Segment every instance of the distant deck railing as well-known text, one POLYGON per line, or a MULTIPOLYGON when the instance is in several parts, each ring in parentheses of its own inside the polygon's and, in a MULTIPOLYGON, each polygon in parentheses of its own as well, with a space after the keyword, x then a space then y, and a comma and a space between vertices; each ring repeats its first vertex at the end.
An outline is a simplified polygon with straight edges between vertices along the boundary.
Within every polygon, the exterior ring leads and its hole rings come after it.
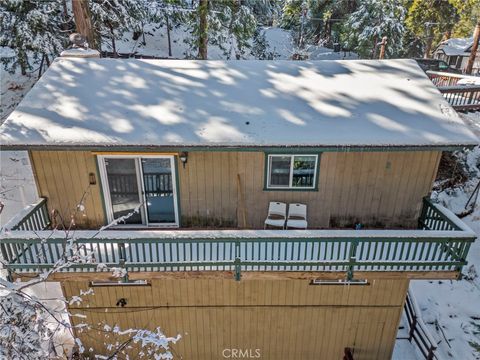
POLYGON ((47 229, 50 225, 50 220, 48 212, 46 198, 41 198, 34 204, 28 205, 6 224, 5 224, 4 228, 8 230, 23 230, 38 231, 47 229))
POLYGON ((475 111, 480 110, 480 86, 451 86, 439 88, 439 90, 454 109, 460 111, 475 111))
POLYGON ((476 77, 465 75, 441 72, 428 71, 427 74, 432 82, 436 85, 445 98, 456 111, 476 111, 480 110, 480 85, 457 85, 459 80, 466 79, 479 79, 476 77))
POLYGON ((67 234, 62 231, 12 231, 1 234, 0 248, 3 258, 7 260, 12 271, 21 272, 37 272, 51 268, 63 256, 67 244, 76 243, 81 255, 90 255, 89 262, 75 263, 61 271, 80 272, 95 272, 107 267, 121 267, 130 272, 155 271, 232 271, 238 280, 243 272, 261 271, 292 272, 345 272, 351 279, 355 271, 404 271, 413 272, 452 271, 459 272, 466 263, 466 258, 471 244, 476 238, 475 234, 448 210, 425 199, 419 230, 196 230, 142 230, 122 231, 118 230, 94 231, 77 231, 67 234))

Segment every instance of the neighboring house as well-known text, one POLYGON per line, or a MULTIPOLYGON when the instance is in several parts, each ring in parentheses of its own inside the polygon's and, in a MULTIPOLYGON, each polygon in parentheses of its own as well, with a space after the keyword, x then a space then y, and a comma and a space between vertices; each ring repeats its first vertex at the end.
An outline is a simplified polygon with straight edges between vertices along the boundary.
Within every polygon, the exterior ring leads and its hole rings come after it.
MULTIPOLYGON (((442 60, 446 62, 457 69, 464 71, 466 70, 467 65, 473 44, 473 37, 468 38, 454 38, 446 40, 440 43, 434 51, 433 56, 436 59, 442 60)), ((472 72, 473 75, 480 75, 480 51, 477 51, 472 72)))
MULTIPOLYGON (((355 61, 211 61, 80 59, 59 58, 51 66, 0 128, 1 149, 21 149, 29 152, 41 200, 35 208, 9 225, 12 230, 2 235, 0 252, 17 272, 35 272, 51 266, 61 254, 65 234, 36 231, 51 221, 59 227, 75 222, 74 240, 93 253, 96 261, 111 267, 124 267, 130 281, 109 283, 112 275, 93 264, 83 264, 51 278, 61 282, 67 299, 95 286, 95 295, 85 295, 83 302, 69 305, 74 312, 88 318, 72 317, 71 321, 118 324, 123 328, 161 327, 167 335, 183 334, 182 340, 173 348, 178 359, 217 359, 248 350, 253 358, 259 350, 262 359, 341 359, 345 348, 351 348, 355 359, 390 359, 410 279, 457 279, 476 235, 448 210, 422 199, 430 194, 442 152, 475 146, 479 141, 413 60, 355 61), (307 204, 308 230, 263 229, 270 201, 307 204), (122 223, 102 232, 92 231, 135 210, 139 210, 122 223), (147 284, 130 282, 145 279, 147 284)), ((104 347, 103 332, 93 329, 77 333, 87 350, 104 347)))

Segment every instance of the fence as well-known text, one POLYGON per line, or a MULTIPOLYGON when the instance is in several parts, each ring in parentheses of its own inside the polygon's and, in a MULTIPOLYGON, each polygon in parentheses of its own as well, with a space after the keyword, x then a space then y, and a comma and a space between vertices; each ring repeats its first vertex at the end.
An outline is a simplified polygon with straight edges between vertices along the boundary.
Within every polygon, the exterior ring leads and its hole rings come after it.
POLYGON ((444 72, 431 71, 427 71, 427 74, 431 81, 438 87, 452 86, 456 85, 459 80, 467 78, 471 78, 471 76, 464 75, 444 72))
POLYGON ((432 82, 436 85, 445 98, 456 111, 475 111, 480 110, 480 85, 458 85, 459 80, 466 79, 479 80, 480 78, 476 77, 456 74, 439 72, 428 71, 427 74, 432 82))
POLYGON ((435 352, 437 348, 435 340, 431 336, 422 319, 421 314, 415 299, 410 289, 407 294, 406 301, 404 306, 407 323, 409 328, 408 339, 410 342, 414 341, 420 351, 426 360, 438 359, 435 352))

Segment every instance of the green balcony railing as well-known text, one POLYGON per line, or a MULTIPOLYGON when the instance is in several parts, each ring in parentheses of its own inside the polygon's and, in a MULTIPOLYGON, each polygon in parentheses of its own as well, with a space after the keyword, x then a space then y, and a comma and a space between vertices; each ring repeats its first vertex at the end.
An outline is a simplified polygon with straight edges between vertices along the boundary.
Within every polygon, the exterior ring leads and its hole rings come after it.
POLYGON ((38 202, 34 204, 29 205, 20 212, 6 224, 5 223, 4 229, 9 230, 19 230, 36 231, 43 230, 47 229, 50 225, 50 219, 49 217, 46 198, 40 198, 38 202))
POLYGON ((109 230, 101 232, 89 231, 76 231, 67 235, 61 231, 11 231, 2 235, 0 242, 1 255, 9 262, 9 269, 18 272, 36 272, 51 268, 62 257, 75 255, 64 251, 72 244, 76 245, 80 255, 89 256, 89 260, 82 263, 76 262, 61 271, 80 272, 100 271, 99 263, 111 267, 124 267, 128 272, 151 271, 232 271, 239 280, 242 272, 261 271, 344 272, 351 278, 356 271, 407 271, 411 272, 452 271, 460 272, 465 263, 470 246, 476 235, 448 210, 425 199, 418 230, 197 230, 137 230, 129 231, 109 230))

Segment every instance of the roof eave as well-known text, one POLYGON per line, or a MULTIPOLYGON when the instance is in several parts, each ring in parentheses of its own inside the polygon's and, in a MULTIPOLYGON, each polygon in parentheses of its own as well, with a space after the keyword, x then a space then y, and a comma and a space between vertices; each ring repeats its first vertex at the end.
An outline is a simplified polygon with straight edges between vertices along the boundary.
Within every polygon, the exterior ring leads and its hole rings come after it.
POLYGON ((77 145, 67 144, 48 144, 44 145, 34 144, 4 144, 0 145, 0 150, 5 151, 17 151, 21 150, 32 151, 81 151, 104 152, 172 152, 195 151, 250 151, 273 152, 303 152, 307 151, 330 152, 337 152, 400 151, 452 151, 464 149, 471 149, 480 145, 477 143, 465 143, 461 144, 449 144, 399 145, 231 145, 233 146, 221 145, 202 146, 194 145, 123 145, 93 144, 89 145, 81 144, 77 145))

